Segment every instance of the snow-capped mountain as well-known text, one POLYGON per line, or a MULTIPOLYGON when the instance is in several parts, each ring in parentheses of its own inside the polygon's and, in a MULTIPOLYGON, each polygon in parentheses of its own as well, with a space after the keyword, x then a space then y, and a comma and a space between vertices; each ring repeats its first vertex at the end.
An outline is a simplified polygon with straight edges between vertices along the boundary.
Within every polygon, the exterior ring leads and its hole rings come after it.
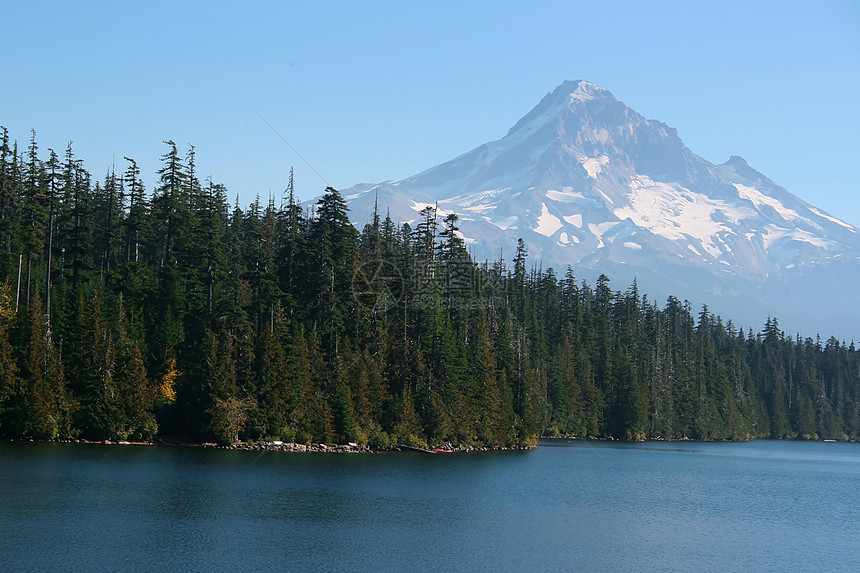
POLYGON ((524 238, 532 261, 563 274, 569 264, 577 277, 591 281, 604 272, 615 290, 625 290, 636 277, 640 291, 661 302, 670 294, 698 305, 706 302, 712 311, 740 326, 760 327, 769 316, 777 316, 785 330, 811 336, 818 334, 860 339, 860 230, 794 196, 736 157, 716 166, 686 148, 673 127, 643 117, 614 98, 610 92, 587 81, 567 81, 550 93, 500 139, 480 146, 452 160, 401 181, 359 185, 344 191, 356 222, 367 220, 377 199, 383 215, 387 207, 394 221, 415 223, 422 208, 438 203, 438 214, 457 213, 464 238, 476 260, 511 259, 517 238, 524 238))

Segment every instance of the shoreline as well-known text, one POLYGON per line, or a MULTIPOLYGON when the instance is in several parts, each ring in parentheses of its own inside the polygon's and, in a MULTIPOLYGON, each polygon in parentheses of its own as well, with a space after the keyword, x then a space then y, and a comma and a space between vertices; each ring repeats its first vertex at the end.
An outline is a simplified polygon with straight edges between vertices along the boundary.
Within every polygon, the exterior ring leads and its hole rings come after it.
MULTIPOLYGON (((539 448, 539 444, 531 446, 498 447, 456 446, 432 447, 427 449, 401 445, 388 449, 374 449, 367 445, 360 445, 355 443, 337 444, 307 444, 277 441, 239 442, 229 445, 223 445, 211 442, 193 442, 167 438, 158 438, 152 441, 98 440, 75 439, 61 440, 48 440, 28 438, 1 438, 0 442, 9 443, 80 444, 84 445, 135 446, 216 449, 224 450, 293 453, 350 454, 377 454, 414 452, 429 454, 529 451, 539 448)), ((740 440, 699 440, 688 438, 677 439, 661 437, 630 441, 610 437, 552 436, 540 436, 539 440, 595 441, 629 443, 662 442, 743 443, 770 438, 752 438, 740 440)), ((857 440, 806 440, 793 439, 780 441, 810 441, 826 443, 857 443, 857 440)))
POLYGON ((28 438, 4 438, 0 441, 7 443, 32 443, 93 445, 194 448, 242 451, 263 451, 289 453, 373 454, 416 452, 431 454, 493 452, 498 451, 527 451, 535 449, 537 446, 490 448, 470 446, 459 446, 425 449, 402 445, 389 449, 374 449, 369 446, 354 443, 338 444, 306 444, 276 441, 249 442, 237 442, 228 446, 210 442, 192 442, 160 438, 147 442, 118 440, 92 440, 80 439, 58 440, 44 440, 28 438))

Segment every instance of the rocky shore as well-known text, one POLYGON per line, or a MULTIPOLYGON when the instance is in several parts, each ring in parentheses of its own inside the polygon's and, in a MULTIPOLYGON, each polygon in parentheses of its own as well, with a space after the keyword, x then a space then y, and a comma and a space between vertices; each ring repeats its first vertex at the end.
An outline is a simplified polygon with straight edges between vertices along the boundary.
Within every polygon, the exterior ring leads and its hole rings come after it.
POLYGON ((404 446, 380 450, 374 449, 369 446, 353 443, 329 445, 323 444, 310 444, 288 443, 278 441, 258 442, 250 443, 240 442, 227 446, 205 443, 198 446, 236 450, 311 453, 338 453, 342 454, 357 453, 374 453, 416 451, 431 454, 480 452, 485 451, 517 451, 534 449, 533 447, 489 448, 484 448, 469 446, 452 446, 448 444, 443 448, 423 449, 404 446))
POLYGON ((344 454, 353 453, 375 453, 370 447, 365 445, 359 445, 354 443, 330 445, 322 444, 305 444, 274 441, 269 442, 258 442, 250 443, 240 442, 227 446, 219 446, 215 444, 203 444, 203 447, 214 447, 223 449, 257 451, 287 452, 304 453, 310 452, 319 453, 340 453, 344 454))
POLYGON ((223 445, 207 442, 189 442, 167 438, 157 438, 153 441, 146 442, 105 440, 95 441, 82 439, 68 440, 44 440, 24 439, 18 440, 10 439, 5 441, 12 442, 76 443, 81 444, 174 447, 199 448, 245 451, 262 451, 296 453, 368 454, 416 451, 431 454, 482 452, 495 451, 527 451, 535 448, 526 446, 518 447, 489 448, 469 446, 453 446, 447 443, 444 448, 423 449, 406 446, 400 446, 388 449, 374 449, 369 446, 354 443, 340 444, 307 444, 276 441, 246 442, 237 442, 231 445, 223 445))

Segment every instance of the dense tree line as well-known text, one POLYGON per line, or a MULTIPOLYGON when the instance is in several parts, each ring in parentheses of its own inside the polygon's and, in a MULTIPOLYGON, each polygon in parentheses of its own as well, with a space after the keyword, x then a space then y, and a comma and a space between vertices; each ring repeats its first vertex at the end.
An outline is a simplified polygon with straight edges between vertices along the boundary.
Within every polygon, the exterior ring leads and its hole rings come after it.
POLYGON ((122 174, 111 169, 97 181, 68 146, 64 153, 40 152, 34 132, 22 151, 2 127, 0 146, 0 434, 7 437, 151 440, 158 433, 204 440, 269 439, 304 442, 358 442, 381 448, 403 443, 418 446, 450 444, 498 447, 532 444, 538 434, 641 438, 744 439, 754 437, 854 440, 860 432, 860 354, 853 343, 787 336, 772 317, 760 332, 746 331, 671 296, 663 306, 640 294, 636 284, 616 292, 603 275, 594 286, 577 280, 571 267, 561 275, 531 265, 521 240, 512 261, 472 261, 452 213, 441 220, 429 206, 413 228, 374 213, 360 233, 349 218, 344 198, 329 187, 314 207, 305 209, 294 200, 292 176, 283 197, 230 208, 225 187, 199 175, 193 146, 183 153, 169 140, 153 190, 148 193, 135 160, 126 158, 122 174))

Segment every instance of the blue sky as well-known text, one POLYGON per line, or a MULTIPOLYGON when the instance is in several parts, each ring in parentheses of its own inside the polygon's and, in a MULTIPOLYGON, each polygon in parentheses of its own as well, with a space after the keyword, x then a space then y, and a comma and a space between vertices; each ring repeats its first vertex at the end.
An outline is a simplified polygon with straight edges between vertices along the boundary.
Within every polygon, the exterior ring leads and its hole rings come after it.
POLYGON ((707 2, 666 1, 400 2, 24 2, 0 0, 3 23, 0 122, 24 146, 33 127, 41 149, 64 150, 68 141, 98 179, 115 163, 118 171, 125 169, 124 156, 136 158, 151 191, 167 139, 196 147, 200 173, 226 185, 242 205, 283 192, 291 165, 295 168, 297 193, 304 200, 320 194, 326 184, 338 187, 407 177, 502 136, 546 94, 566 79, 587 79, 605 88, 642 115, 668 123, 695 153, 717 164, 737 154, 790 192, 860 227, 860 113, 860 1, 707 2))

